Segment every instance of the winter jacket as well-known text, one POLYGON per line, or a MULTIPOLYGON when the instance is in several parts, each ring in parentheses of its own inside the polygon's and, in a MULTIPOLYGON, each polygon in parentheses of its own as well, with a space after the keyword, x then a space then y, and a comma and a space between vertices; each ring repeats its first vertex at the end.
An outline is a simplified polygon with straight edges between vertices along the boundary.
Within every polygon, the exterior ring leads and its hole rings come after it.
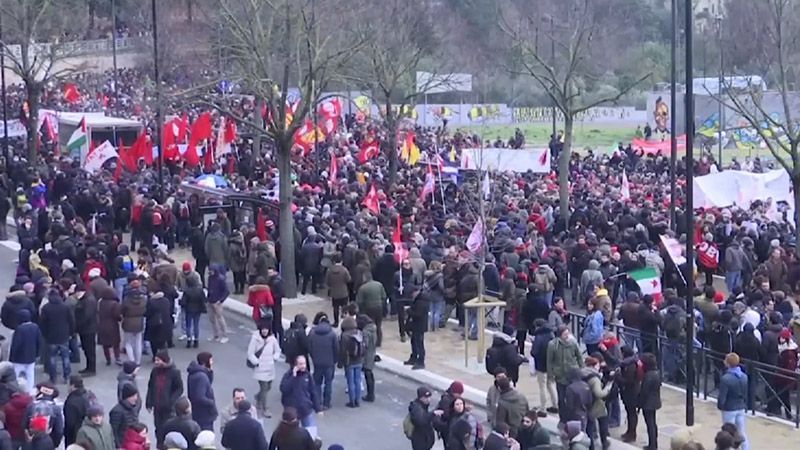
POLYGON ((80 334, 93 334, 97 333, 98 323, 98 302, 96 297, 87 291, 80 299, 78 299, 74 310, 76 331, 80 334))
POLYGON ((302 246, 301 245, 299 266, 304 274, 315 274, 320 273, 321 269, 322 253, 322 245, 316 242, 312 239, 308 239, 302 246))
POLYGON ((22 450, 55 450, 56 447, 51 438, 48 434, 37 432, 33 436, 27 443, 23 445, 22 450))
POLYGON ((427 268, 427 264, 424 259, 422 259, 419 249, 415 248, 411 248, 409 251, 409 261, 414 275, 421 279, 422 279, 427 268))
POLYGON ((354 266, 350 271, 353 285, 353 287, 357 292, 361 286, 367 282, 367 273, 370 273, 370 281, 371 279, 371 268, 367 261, 362 261, 354 266))
POLYGON ((124 433, 123 442, 121 446, 122 450, 149 450, 149 445, 147 445, 146 438, 134 429, 130 428, 124 433))
POLYGON ((209 264, 215 264, 228 267, 230 256, 228 242, 224 234, 220 231, 210 232, 205 239, 204 248, 209 264))
POLYGON ((585 368, 583 374, 584 379, 589 386, 593 397, 593 402, 590 410, 589 411, 589 417, 593 419, 607 416, 608 412, 606 406, 605 400, 608 396, 614 384, 609 383, 604 387, 601 379, 602 374, 590 368, 585 368))
POLYGON ((580 285, 581 293, 585 296, 590 285, 597 286, 601 286, 603 281, 602 274, 599 270, 599 261, 591 260, 588 265, 588 269, 582 272, 580 279, 580 285))
POLYGON ((528 402, 524 395, 513 388, 500 394, 494 419, 495 421, 493 425, 500 423, 505 423, 509 426, 511 436, 516 438, 518 429, 521 425, 522 418, 529 409, 528 402))
POLYGON ((373 370, 375 366, 375 357, 377 353, 377 328, 373 320, 366 315, 362 314, 357 317, 357 323, 362 332, 364 349, 364 357, 363 370, 373 370))
POLYGON ((597 344, 602 340, 604 320, 603 314, 601 310, 595 310, 584 319, 584 326, 582 332, 583 341, 587 344, 597 344))
POLYGON ((298 413, 298 417, 305 417, 321 409, 316 387, 308 371, 300 372, 295 376, 290 368, 283 376, 280 384, 281 398, 282 405, 285 407, 294 407, 298 413))
POLYGON ((497 332, 493 337, 491 346, 489 351, 494 353, 494 358, 498 365, 503 367, 507 370, 509 378, 513 380, 518 380, 519 366, 524 362, 524 358, 518 353, 517 344, 514 338, 503 333, 497 332))
POLYGON ((536 371, 545 374, 547 373, 547 351, 549 344, 554 338, 553 330, 549 326, 545 325, 534 331, 534 339, 532 343, 530 354, 533 359, 532 363, 533 363, 536 371))
POLYGON ((123 448, 123 443, 125 439, 125 434, 129 427, 139 421, 138 414, 136 410, 136 406, 129 404, 126 400, 122 400, 109 412, 109 421, 115 440, 115 444, 117 448, 123 448))
POLYGON ((197 314, 206 312, 206 306, 207 298, 205 292, 200 285, 195 286, 191 286, 186 289, 181 297, 180 304, 184 311, 187 313, 197 314))
POLYGON ((144 331, 144 318, 146 313, 147 303, 145 296, 141 295, 135 295, 125 299, 121 306, 120 310, 122 318, 122 329, 124 332, 135 333, 140 333, 144 331))
POLYGON ((434 415, 429 410, 429 405, 422 404, 419 400, 415 400, 409 403, 408 409, 411 422, 413 426, 413 432, 410 439, 413 450, 431 449, 435 442, 435 434, 433 426, 434 415))
POLYGON ((423 289, 427 292, 432 303, 439 303, 444 302, 445 298, 444 291, 444 278, 442 272, 426 271, 424 275, 423 289))
POLYGON ((8 294, 5 301, 0 309, 0 320, 5 327, 14 330, 20 322, 20 311, 25 310, 29 311, 29 320, 36 322, 38 318, 38 312, 33 302, 23 290, 18 291, 13 291, 8 294))
POLYGON ((229 261, 229 269, 233 272, 243 272, 246 270, 247 260, 247 254, 243 239, 242 233, 237 231, 228 239, 229 261))
POLYGON ((22 441, 25 437, 25 420, 28 407, 33 403, 33 398, 28 394, 24 392, 18 392, 13 394, 7 403, 3 407, 3 411, 6 417, 5 423, 5 427, 14 441, 22 441))
POLYGON ((184 389, 183 383, 180 372, 171 362, 168 365, 160 367, 157 366, 152 369, 148 382, 148 387, 145 404, 146 408, 154 410, 167 415, 171 413, 177 400, 183 395, 184 389))
POLYGON ((120 333, 121 307, 120 302, 113 298, 101 298, 98 304, 98 344, 102 346, 111 347, 119 345, 121 338, 120 333))
POLYGON ((428 294, 421 290, 420 293, 414 298, 408 311, 408 319, 410 323, 407 330, 412 333, 424 333, 428 331, 430 304, 430 300, 428 294))
POLYGON ((65 401, 63 406, 64 424, 64 438, 67 445, 74 443, 79 429, 83 424, 86 417, 87 411, 90 405, 90 393, 84 388, 80 388, 70 392, 65 401))
POLYGON ((363 365, 364 359, 364 348, 363 333, 357 327, 355 319, 351 317, 347 317, 342 321, 341 328, 341 337, 339 341, 338 358, 339 363, 344 367, 349 367, 355 365, 363 365), (360 346, 361 350, 361 355, 351 354, 355 346, 360 346))
POLYGON ((363 284, 358 290, 356 296, 356 302, 359 308, 359 310, 365 313, 372 312, 377 312, 382 314, 383 307, 387 299, 387 294, 383 284, 374 280, 370 280, 363 284))
POLYGON ((207 282, 207 301, 212 304, 224 302, 228 297, 230 293, 227 283, 225 272, 222 266, 216 265, 211 265, 209 268, 210 273, 207 282))
POLYGON ((261 335, 260 331, 256 330, 252 335, 247 348, 247 357, 251 364, 255 366, 253 370, 253 378, 259 381, 273 381, 275 378, 275 361, 279 360, 281 356, 281 350, 278 342, 275 336, 271 335, 264 339, 261 335), (258 351, 259 355, 255 355, 258 351))
POLYGON ((185 438, 188 444, 188 450, 195 450, 198 448, 194 443, 198 435, 201 431, 200 425, 192 419, 188 413, 187 415, 177 416, 171 418, 165 422, 159 431, 162 435, 161 438, 162 438, 171 432, 177 432, 184 438, 185 438))
POLYGON ((662 405, 661 400, 661 385, 662 383, 660 374, 658 370, 650 370, 645 372, 643 380, 642 380, 638 406, 643 410, 656 410, 660 409, 662 405))
POLYGON ((59 345, 66 344, 75 330, 74 320, 74 316, 69 307, 64 302, 60 295, 51 295, 47 304, 42 307, 39 321, 39 325, 46 343, 50 345, 59 345))
POLYGON ((336 366, 339 349, 337 335, 328 321, 323 321, 314 326, 308 336, 309 352, 315 368, 332 368, 336 366))
MULTIPOLYGON (((261 423, 246 413, 239 413, 234 419, 227 423, 221 437, 221 445, 227 449, 234 450, 268 450, 269 448, 261 423)), ((285 448, 288 450, 296 447, 283 447, 282 445, 281 450, 285 448)))
POLYGON ((147 301, 145 313, 146 320, 145 339, 155 342, 166 342, 172 340, 173 319, 174 303, 164 296, 162 292, 155 294, 147 301))
POLYGON ((257 284, 249 285, 248 292, 248 297, 247 304, 252 307, 252 317, 255 323, 259 323, 263 314, 262 310, 268 312, 275 304, 271 291, 268 285, 257 284))
POLYGON ((537 446, 547 446, 551 444, 551 437, 550 433, 542 424, 538 422, 531 427, 527 428, 520 428, 518 432, 517 439, 520 444, 520 450, 531 450, 539 447, 537 446))
POLYGON ((213 372, 209 369, 199 364, 195 361, 192 361, 187 368, 188 375, 187 380, 187 396, 192 405, 192 416, 194 420, 200 424, 212 423, 216 419, 218 415, 213 388, 212 389, 213 372))
MULTIPOLYGON (((301 426, 299 422, 287 423, 282 422, 275 430, 272 435, 269 444, 269 450, 281 450, 285 449, 294 450, 318 450, 314 440, 306 429, 301 426)), ((242 447, 248 449, 251 447, 242 447)))
POLYGON ((326 271, 326 283, 328 287, 328 294, 330 298, 336 300, 347 299, 349 296, 349 289, 348 285, 351 280, 350 272, 341 264, 335 264, 326 271))
POLYGON ((423 282, 421 276, 418 277, 413 271, 413 270, 401 268, 394 276, 392 300, 395 301, 403 301, 410 303, 412 299, 413 292, 417 287, 421 287, 423 282))
POLYGON ((386 293, 394 295, 394 278, 396 273, 399 269, 399 266, 392 253, 386 253, 378 259, 372 269, 373 280, 374 280, 382 284, 386 293))
POLYGON ((722 376, 719 383, 719 389, 717 403, 717 408, 721 411, 726 412, 743 410, 747 409, 748 386, 748 377, 742 370, 740 366, 736 366, 727 370, 722 376))
POLYGON ((113 431, 110 424, 105 419, 101 425, 94 424, 88 416, 84 420, 82 425, 77 432, 76 438, 76 442, 84 442, 90 444, 92 450, 116 450, 116 448, 113 431))
POLYGON ((37 324, 30 322, 30 314, 27 308, 19 311, 20 320, 19 324, 13 334, 10 350, 9 361, 16 364, 31 364, 35 362, 40 353, 43 340, 41 332, 37 324))
POLYGON ((547 353, 547 361, 548 377, 552 378, 556 383, 564 385, 568 384, 568 380, 567 375, 570 370, 583 367, 583 356, 576 341, 573 338, 566 341, 559 337, 554 339, 548 344, 547 353))
POLYGON ((570 381, 566 388, 565 393, 564 408, 563 415, 566 421, 578 421, 585 422, 588 418, 589 412, 593 406, 594 400, 591 389, 587 383, 581 379, 581 372, 577 369, 572 369, 570 373, 570 381))

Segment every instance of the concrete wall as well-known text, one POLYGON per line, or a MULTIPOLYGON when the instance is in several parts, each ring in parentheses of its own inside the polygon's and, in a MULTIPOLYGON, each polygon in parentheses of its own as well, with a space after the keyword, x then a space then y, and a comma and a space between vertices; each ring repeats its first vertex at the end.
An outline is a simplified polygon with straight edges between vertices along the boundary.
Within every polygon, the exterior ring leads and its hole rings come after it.
MULTIPOLYGON (((80 71, 99 72, 105 71, 113 68, 113 58, 111 53, 103 53, 99 54, 74 56, 60 61, 55 65, 54 70, 62 70, 68 68, 73 68, 80 71)), ((126 51, 128 52, 118 52, 117 57, 117 64, 118 68, 132 68, 139 64, 141 60, 141 54, 136 52, 126 51)), ((21 83, 21 79, 10 68, 5 69, 6 82, 8 85, 21 83)))

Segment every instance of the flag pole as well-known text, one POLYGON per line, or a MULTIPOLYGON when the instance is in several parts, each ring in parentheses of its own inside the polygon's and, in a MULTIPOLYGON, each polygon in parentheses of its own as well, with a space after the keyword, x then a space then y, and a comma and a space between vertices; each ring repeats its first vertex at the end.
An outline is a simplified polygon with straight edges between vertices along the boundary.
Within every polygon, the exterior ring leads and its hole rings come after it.
POLYGON ((438 165, 439 185, 442 198, 442 202, 443 210, 444 214, 447 215, 446 206, 445 196, 445 192, 442 180, 442 169, 441 165, 438 165))

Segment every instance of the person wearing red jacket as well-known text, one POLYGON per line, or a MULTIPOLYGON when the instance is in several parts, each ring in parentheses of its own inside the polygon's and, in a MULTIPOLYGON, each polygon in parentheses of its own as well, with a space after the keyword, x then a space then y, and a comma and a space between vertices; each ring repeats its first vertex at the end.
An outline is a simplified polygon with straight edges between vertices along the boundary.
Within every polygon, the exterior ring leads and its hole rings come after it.
POLYGON ((706 233, 704 237, 704 241, 696 245, 698 268, 699 271, 705 273, 705 286, 713 286, 713 277, 719 265, 719 253, 717 244, 713 242, 713 235, 710 233, 706 233))
POLYGON ((152 447, 148 435, 148 430, 147 426, 141 423, 135 423, 128 428, 125 433, 123 442, 121 446, 122 450, 148 450, 152 447))
POLYGON ((5 416, 4 424, 6 429, 11 437, 14 448, 18 448, 26 442, 26 433, 24 427, 24 422, 28 406, 33 402, 32 396, 25 392, 15 392, 3 408, 5 416))
POLYGON ((269 286, 263 277, 258 277, 253 285, 249 286, 247 304, 252 307, 252 318, 257 326, 263 319, 267 318, 271 321, 274 316, 273 307, 275 303, 269 286))

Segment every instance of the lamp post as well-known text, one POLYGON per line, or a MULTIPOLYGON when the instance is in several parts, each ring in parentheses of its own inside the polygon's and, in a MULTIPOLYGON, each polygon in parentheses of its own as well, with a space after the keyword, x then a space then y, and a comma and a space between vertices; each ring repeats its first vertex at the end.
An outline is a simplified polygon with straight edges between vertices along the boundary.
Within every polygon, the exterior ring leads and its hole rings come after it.
MULTIPOLYGON (((722 15, 716 15, 717 29, 718 47, 720 52, 719 61, 719 74, 717 95, 721 97, 723 92, 724 84, 724 54, 722 43, 722 15)), ((721 171, 722 165, 722 149, 723 145, 722 141, 723 135, 723 131, 725 127, 724 112, 724 106, 720 97, 718 100, 718 118, 719 122, 718 145, 718 167, 721 171)))
MULTIPOLYGON (((554 69, 555 65, 555 37, 554 32, 555 28, 554 23, 554 19, 552 15, 549 16, 551 39, 551 65, 554 69)), ((554 140, 556 137, 556 108, 555 101, 551 98, 552 107, 551 105, 552 127, 552 135, 554 140)))
MULTIPOLYGON (((10 160, 8 140, 8 122, 6 96, 5 65, 5 53, 6 49, 5 45, 0 45, 0 97, 2 97, 3 129, 3 154, 5 161, 5 169, 7 174, 8 171, 10 160)), ((2 40, 2 15, 0 15, 0 43, 2 40)))
POLYGON ((693 150, 694 128, 693 67, 693 27, 692 0, 685 0, 685 32, 686 40, 685 63, 685 107, 686 153, 685 214, 686 222, 686 261, 684 269, 684 279, 687 283, 686 308, 687 313, 686 322, 686 403, 685 407, 686 425, 690 426, 694 425, 694 397, 695 372, 693 351, 694 321, 693 312, 694 308, 693 289, 694 234, 693 187, 693 150))
POLYGON ((114 94, 114 101, 115 111, 118 106, 118 89, 117 85, 118 81, 117 76, 117 72, 118 68, 117 63, 117 45, 116 41, 117 37, 117 23, 116 0, 111 0, 112 28, 112 54, 113 72, 114 94))
POLYGON ((670 146, 671 150, 670 157, 670 226, 672 230, 676 230, 676 203, 677 191, 676 187, 677 155, 677 146, 676 105, 677 69, 676 65, 677 49, 678 21, 677 0, 672 0, 671 5, 671 21, 672 25, 671 46, 671 78, 670 101, 670 146))
POLYGON ((159 200, 163 202, 165 200, 164 195, 163 168, 163 142, 161 141, 162 117, 160 93, 159 59, 158 54, 157 13, 156 0, 151 0, 152 20, 153 46, 154 68, 155 93, 156 103, 156 123, 154 132, 155 136, 155 142, 157 142, 159 147, 157 165, 159 189, 159 200))

